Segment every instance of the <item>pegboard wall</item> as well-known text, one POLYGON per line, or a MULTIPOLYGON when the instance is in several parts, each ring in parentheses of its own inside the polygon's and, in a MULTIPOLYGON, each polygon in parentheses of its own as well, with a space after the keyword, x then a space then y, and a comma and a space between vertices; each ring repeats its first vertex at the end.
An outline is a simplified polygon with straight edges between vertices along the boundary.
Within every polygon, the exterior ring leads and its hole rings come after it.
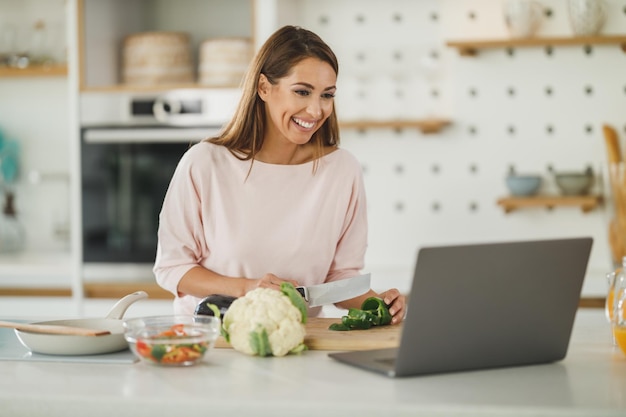
MULTIPOLYGON (((543 175, 542 194, 558 194, 553 178, 553 171, 582 171, 592 166, 597 178, 592 192, 606 195, 606 153, 601 127, 606 122, 617 128, 622 140, 626 135, 626 55, 618 45, 482 49, 476 57, 464 57, 445 45, 445 40, 498 39, 509 37, 504 21, 501 0, 396 0, 383 2, 374 0, 303 0, 284 2, 279 24, 298 24, 316 32, 332 46, 341 62, 336 103, 339 119, 449 118, 453 124, 436 134, 424 135, 416 129, 367 129, 342 131, 342 144, 362 161, 368 196, 370 232, 367 266, 372 270, 395 270, 391 277, 378 277, 374 284, 384 288, 392 284, 403 290, 409 289, 417 249, 424 245, 521 239, 552 238, 586 235, 595 239, 583 294, 603 295, 606 288, 604 274, 613 269, 608 242, 609 203, 587 214, 574 207, 520 209, 506 215, 496 202, 508 194, 504 179, 511 166, 519 173, 533 173, 543 175)), ((572 36, 566 0, 539 0, 545 11, 537 36, 572 36)), ((602 34, 626 34, 626 1, 607 0, 609 12, 602 34)))

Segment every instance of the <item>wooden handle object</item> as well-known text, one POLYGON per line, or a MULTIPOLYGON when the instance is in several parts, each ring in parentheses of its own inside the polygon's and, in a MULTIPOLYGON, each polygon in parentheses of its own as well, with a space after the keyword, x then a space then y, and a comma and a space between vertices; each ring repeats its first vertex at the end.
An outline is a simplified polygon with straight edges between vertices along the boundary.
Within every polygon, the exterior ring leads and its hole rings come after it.
POLYGON ((92 329, 69 326, 56 325, 40 324, 18 323, 16 322, 0 321, 0 327, 11 328, 34 333, 70 335, 91 336, 98 336, 111 334, 109 330, 92 329))

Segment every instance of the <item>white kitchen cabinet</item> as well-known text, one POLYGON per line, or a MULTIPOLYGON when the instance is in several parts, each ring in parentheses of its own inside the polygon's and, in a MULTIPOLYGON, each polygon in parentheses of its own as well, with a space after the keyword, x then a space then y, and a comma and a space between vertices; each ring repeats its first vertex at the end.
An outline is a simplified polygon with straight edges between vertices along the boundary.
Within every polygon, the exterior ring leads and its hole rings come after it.
MULTIPOLYGON (((0 286, 35 286, 50 287, 70 285, 70 252, 68 247, 69 207, 68 185, 70 174, 68 150, 70 126, 68 117, 69 109, 69 97, 66 60, 66 12, 64 0, 0 0, 0 60, 17 53, 40 57, 45 55, 54 60, 42 65, 31 62, 24 68, 14 66, 0 65, 0 128, 8 138, 17 140, 20 146, 19 173, 14 188, 18 220, 22 223, 26 234, 25 248, 19 252, 0 252, 0 286)), ((4 193, 0 187, 0 197, 4 193)))
MULTIPOLYGON (((220 37, 241 37, 252 38, 253 18, 253 2, 249 0, 180 0, 176 1, 164 0, 78 0, 77 7, 79 62, 79 79, 81 91, 110 91, 136 89, 138 88, 121 85, 121 54, 124 38, 129 35, 144 32, 162 31, 187 32, 190 36, 193 60, 197 68, 199 45, 206 39, 220 37)), ((168 86, 168 88, 176 88, 179 86, 168 86)))

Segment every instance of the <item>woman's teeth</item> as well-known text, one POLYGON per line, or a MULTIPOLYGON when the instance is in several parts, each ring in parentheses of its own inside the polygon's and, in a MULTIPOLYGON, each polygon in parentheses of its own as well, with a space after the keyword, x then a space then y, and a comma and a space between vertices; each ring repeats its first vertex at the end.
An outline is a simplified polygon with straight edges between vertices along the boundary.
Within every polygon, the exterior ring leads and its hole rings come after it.
POLYGON ((313 122, 306 122, 300 119, 295 118, 291 119, 297 124, 302 127, 309 129, 315 126, 315 123, 313 122))

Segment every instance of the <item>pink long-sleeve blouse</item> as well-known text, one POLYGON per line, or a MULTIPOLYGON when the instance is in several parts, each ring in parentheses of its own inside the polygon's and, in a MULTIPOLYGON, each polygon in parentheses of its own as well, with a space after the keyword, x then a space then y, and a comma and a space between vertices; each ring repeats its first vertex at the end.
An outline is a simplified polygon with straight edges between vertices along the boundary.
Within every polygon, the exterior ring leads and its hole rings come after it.
MULTIPOLYGON (((162 206, 158 234, 158 245, 154 270, 158 285, 175 294, 174 309, 175 314, 192 314, 201 299, 177 292, 178 282, 192 267, 201 266, 220 274, 236 277, 259 278, 270 272, 281 278, 297 280, 300 285, 312 285, 346 278, 358 274, 363 267, 367 241, 367 224, 366 201, 361 168, 355 156, 340 148, 320 158, 317 170, 313 173, 313 162, 296 165, 278 165, 254 161, 250 171, 251 162, 239 160, 225 147, 206 142, 202 142, 191 147, 182 157, 172 178, 162 206)), ((309 310, 310 315, 319 315, 320 307, 309 310)))

